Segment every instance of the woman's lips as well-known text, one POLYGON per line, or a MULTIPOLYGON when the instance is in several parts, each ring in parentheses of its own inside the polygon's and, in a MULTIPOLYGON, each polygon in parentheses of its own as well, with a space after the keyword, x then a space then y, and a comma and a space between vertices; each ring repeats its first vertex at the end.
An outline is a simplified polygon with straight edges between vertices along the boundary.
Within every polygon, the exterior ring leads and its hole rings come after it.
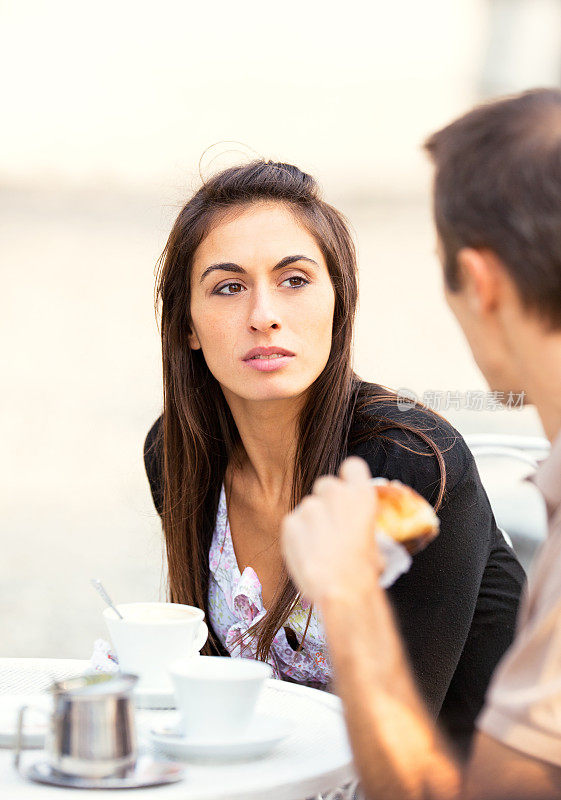
POLYGON ((244 363, 250 367, 258 371, 268 372, 275 371, 287 365, 288 362, 295 356, 277 355, 275 356, 259 356, 244 360, 244 363))
POLYGON ((294 357, 294 353, 283 348, 269 347, 257 347, 249 351, 243 358, 243 362, 258 371, 262 371, 266 372, 275 371, 283 367, 294 357))

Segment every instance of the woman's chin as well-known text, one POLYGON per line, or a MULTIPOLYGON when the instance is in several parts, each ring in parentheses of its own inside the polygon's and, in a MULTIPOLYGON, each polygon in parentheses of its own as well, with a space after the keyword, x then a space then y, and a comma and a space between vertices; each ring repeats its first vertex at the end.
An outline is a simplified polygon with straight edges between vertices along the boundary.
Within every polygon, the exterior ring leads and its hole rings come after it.
POLYGON ((301 385, 300 382, 297 386, 291 381, 283 381, 277 379, 257 382, 246 381, 241 385, 234 387, 222 387, 227 400, 236 396, 241 399, 254 402, 290 400, 302 395, 308 389, 311 384, 301 385))
POLYGON ((267 391, 244 392, 244 399, 257 402, 290 400, 301 395, 302 391, 285 389, 284 390, 278 389, 275 390, 271 389, 267 391))

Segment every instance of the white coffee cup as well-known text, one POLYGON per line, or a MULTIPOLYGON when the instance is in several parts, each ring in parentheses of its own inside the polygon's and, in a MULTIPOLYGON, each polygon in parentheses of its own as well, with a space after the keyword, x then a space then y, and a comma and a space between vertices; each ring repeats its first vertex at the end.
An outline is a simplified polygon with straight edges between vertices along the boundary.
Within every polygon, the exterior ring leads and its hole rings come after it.
POLYGON ((187 737, 213 741, 224 741, 243 733, 253 717, 259 695, 265 682, 272 674, 272 669, 268 664, 251 659, 209 656, 202 656, 197 659, 178 659, 170 665, 170 672, 173 683, 176 701, 181 715, 180 730, 187 737))
POLYGON ((103 615, 122 671, 140 676, 136 691, 172 691, 172 686, 168 670, 169 665, 179 658, 188 659, 198 654, 208 638, 208 629, 204 621, 204 613, 201 609, 186 605, 172 603, 138 602, 117 605, 117 609, 124 617, 120 620, 110 608, 105 609, 103 615))

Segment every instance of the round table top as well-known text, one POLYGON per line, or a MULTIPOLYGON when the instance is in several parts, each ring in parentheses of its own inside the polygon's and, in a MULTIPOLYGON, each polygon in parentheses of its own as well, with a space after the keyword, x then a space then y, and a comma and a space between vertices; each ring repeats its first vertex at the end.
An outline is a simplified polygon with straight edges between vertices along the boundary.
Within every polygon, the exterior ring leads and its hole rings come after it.
MULTIPOLYGON (((260 697, 257 712, 289 720, 291 733, 275 749, 263 757, 235 762, 184 762, 185 773, 183 781, 165 786, 141 789, 145 798, 193 800, 302 800, 339 787, 355 779, 340 699, 334 695, 287 682, 269 679, 260 697)), ((0 659, 0 694, 34 694, 45 690, 52 680, 82 673, 90 664, 86 661, 57 659, 0 659)), ((91 799, 91 790, 79 790, 46 786, 24 779, 14 769, 10 750, 0 750, 0 794, 14 800, 83 796, 91 799)), ((159 723, 174 711, 137 711, 140 752, 150 752, 151 747, 146 733, 156 719, 159 723)), ((22 769, 43 757, 41 751, 27 751, 22 758, 22 769)), ((104 790, 104 797, 123 799, 122 790, 104 790)))

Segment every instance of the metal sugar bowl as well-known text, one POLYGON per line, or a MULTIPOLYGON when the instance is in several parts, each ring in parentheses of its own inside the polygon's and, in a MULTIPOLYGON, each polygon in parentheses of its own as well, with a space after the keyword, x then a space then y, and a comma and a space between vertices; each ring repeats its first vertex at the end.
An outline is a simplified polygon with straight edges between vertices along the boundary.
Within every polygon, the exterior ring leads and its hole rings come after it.
MULTIPOLYGON (((122 776, 135 764, 137 755, 136 736, 132 690, 137 681, 137 676, 125 674, 110 675, 104 674, 93 674, 54 682, 49 690, 53 699, 53 708, 45 744, 45 757, 51 768, 65 775, 91 779, 122 776)), ((25 712, 28 705, 20 709, 18 718, 15 763, 19 767, 25 712)))

